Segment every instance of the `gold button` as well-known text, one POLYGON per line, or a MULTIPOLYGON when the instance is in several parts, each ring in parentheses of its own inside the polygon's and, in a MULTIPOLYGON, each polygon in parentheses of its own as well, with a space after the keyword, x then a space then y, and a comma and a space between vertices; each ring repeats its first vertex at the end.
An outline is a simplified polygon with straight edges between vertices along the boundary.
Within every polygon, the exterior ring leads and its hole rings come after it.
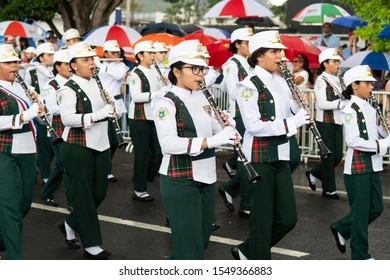
POLYGON ((358 112, 362 112, 361 109, 358 109, 358 112))
POLYGON ((273 116, 271 116, 271 120, 274 120, 276 118, 273 116))
POLYGON ((365 130, 363 130, 363 133, 367 133, 367 131, 365 130))
POLYGON ((362 122, 365 123, 365 119, 362 119, 362 122))
POLYGON ((275 102, 271 99, 270 102, 271 104, 275 102))
POLYGON ((88 100, 85 96, 83 100, 86 101, 88 100))

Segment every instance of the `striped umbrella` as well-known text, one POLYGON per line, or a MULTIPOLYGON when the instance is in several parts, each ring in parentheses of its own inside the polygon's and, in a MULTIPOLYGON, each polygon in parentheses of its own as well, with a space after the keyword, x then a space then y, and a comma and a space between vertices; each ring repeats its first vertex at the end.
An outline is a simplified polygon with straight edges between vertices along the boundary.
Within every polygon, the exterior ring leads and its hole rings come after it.
POLYGON ((37 39, 35 40, 43 39, 41 35, 39 33, 37 28, 27 23, 22 22, 18 21, 2 21, 4 22, 0 22, 0 36, 16 36, 37 39))
POLYGON ((304 8, 295 15, 291 20, 303 23, 318 23, 331 22, 334 18, 342 16, 349 16, 350 14, 342 8, 336 5, 325 3, 316 3, 308 6, 304 8))
POLYGON ((109 25, 96 28, 91 31, 84 37, 83 41, 87 41, 90 45, 97 46, 103 46, 107 40, 116 40, 121 48, 126 47, 130 47, 138 40, 142 37, 136 30, 127 26, 121 25, 109 25))
POLYGON ((274 16, 274 14, 268 9, 256 1, 254 0, 224 0, 219 2, 215 5, 205 14, 204 18, 240 18, 255 17, 274 16))

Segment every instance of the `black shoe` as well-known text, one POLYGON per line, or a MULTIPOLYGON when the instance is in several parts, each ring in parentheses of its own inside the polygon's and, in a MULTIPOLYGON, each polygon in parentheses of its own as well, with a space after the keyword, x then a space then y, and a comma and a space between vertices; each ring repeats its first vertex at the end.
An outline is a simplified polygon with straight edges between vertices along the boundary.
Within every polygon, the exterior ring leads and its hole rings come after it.
POLYGON ((337 193, 329 194, 331 193, 322 192, 322 197, 330 199, 338 200, 340 198, 338 194, 337 193))
POLYGON ((111 174, 109 174, 107 178, 108 178, 108 182, 117 182, 117 178, 115 177, 111 174))
POLYGON ((218 230, 220 227, 221 226, 215 223, 213 223, 212 226, 212 231, 218 230))
POLYGON ((166 216, 166 226, 169 227, 170 227, 170 224, 168 216, 166 216))
POLYGON ((155 199, 151 196, 150 195, 146 196, 139 196, 134 192, 132 196, 133 200, 143 201, 146 202, 150 202, 154 200, 155 199))
POLYGON ((224 187, 219 187, 218 190, 221 196, 226 207, 227 208, 231 211, 234 211, 235 210, 234 205, 227 200, 226 194, 224 189, 222 188, 224 187))
POLYGON ((65 241, 68 246, 72 249, 79 249, 81 247, 80 243, 76 238, 71 240, 66 239, 66 232, 65 225, 66 224, 62 223, 58 225, 59 230, 60 230, 65 237, 65 241))
POLYGON ((235 246, 231 248, 231 253, 234 259, 236 260, 240 260, 239 251, 238 247, 236 246, 235 246))
POLYGON ((108 259, 111 255, 111 253, 107 251, 104 250, 98 254, 94 255, 90 253, 85 250, 84 249, 84 254, 88 259, 99 260, 104 260, 108 259))
POLYGON ((55 199, 46 198, 48 199, 43 199, 45 200, 45 204, 50 206, 57 207, 58 205, 59 204, 55 201, 53 200, 55 199))
POLYGON ((346 246, 341 244, 341 242, 340 242, 337 230, 335 226, 335 224, 331 224, 330 229, 335 238, 337 247, 338 249, 341 253, 345 253, 346 251, 346 246))
POLYGON ((227 161, 226 163, 222 165, 222 167, 226 172, 229 177, 229 178, 233 178, 235 176, 236 172, 231 168, 230 169, 230 165, 229 167, 227 161))
POLYGON ((244 217, 249 217, 250 213, 248 210, 239 209, 238 214, 239 216, 244 217))
POLYGON ((310 177, 310 173, 311 172, 307 171, 305 173, 308 180, 309 186, 311 189, 311 190, 316 191, 316 186, 315 184, 311 182, 310 177))
POLYGON ((68 211, 72 212, 73 211, 73 207, 69 204, 67 204, 67 207, 68 211))

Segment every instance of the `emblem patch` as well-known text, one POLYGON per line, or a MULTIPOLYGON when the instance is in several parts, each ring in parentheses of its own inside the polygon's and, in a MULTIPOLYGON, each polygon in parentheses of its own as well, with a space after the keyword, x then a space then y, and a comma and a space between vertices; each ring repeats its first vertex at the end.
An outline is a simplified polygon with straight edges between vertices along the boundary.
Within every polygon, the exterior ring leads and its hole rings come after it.
POLYGON ((254 95, 253 91, 250 89, 247 88, 245 89, 241 92, 241 97, 244 101, 248 101, 248 100, 252 99, 252 98, 254 95))
POLYGON ((133 86, 137 83, 137 78, 135 77, 130 80, 130 81, 133 86))
POLYGON ((318 83, 317 86, 318 89, 321 89, 322 87, 322 83, 318 83))
POLYGON ((62 103, 64 96, 63 92, 57 92, 56 99, 57 99, 57 103, 58 105, 62 103))
POLYGON ((353 115, 351 114, 347 114, 345 118, 345 122, 348 124, 352 124, 351 123, 353 119, 353 115))
POLYGON ((212 116, 212 109, 210 105, 204 105, 203 108, 210 117, 212 116))
POLYGON ((157 112, 156 115, 156 119, 160 120, 164 120, 168 118, 169 116, 169 112, 167 108, 165 107, 160 107, 157 112))

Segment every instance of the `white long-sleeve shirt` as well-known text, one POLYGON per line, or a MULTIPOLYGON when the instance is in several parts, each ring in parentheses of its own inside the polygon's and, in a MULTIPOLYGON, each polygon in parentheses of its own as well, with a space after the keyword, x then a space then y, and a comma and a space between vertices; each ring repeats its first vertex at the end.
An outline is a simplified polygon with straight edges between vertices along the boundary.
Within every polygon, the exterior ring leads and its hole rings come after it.
MULTIPOLYGON (((35 66, 28 67, 26 71, 25 77, 24 79, 27 85, 35 87, 36 86, 32 84, 31 73, 30 75, 30 70, 36 69, 40 90, 42 90, 42 87, 46 85, 50 80, 54 78, 54 76, 52 72, 52 67, 47 67, 38 62, 33 63, 35 66)), ((36 91, 39 89, 35 89, 36 91)))
MULTIPOLYGON (((46 108, 50 111, 53 116, 57 116, 60 115, 60 108, 57 102, 57 91, 48 83, 41 89, 41 94, 45 102, 46 108)), ((60 88, 69 80, 65 78, 58 74, 59 75, 56 75, 55 79, 60 87, 60 88)))

